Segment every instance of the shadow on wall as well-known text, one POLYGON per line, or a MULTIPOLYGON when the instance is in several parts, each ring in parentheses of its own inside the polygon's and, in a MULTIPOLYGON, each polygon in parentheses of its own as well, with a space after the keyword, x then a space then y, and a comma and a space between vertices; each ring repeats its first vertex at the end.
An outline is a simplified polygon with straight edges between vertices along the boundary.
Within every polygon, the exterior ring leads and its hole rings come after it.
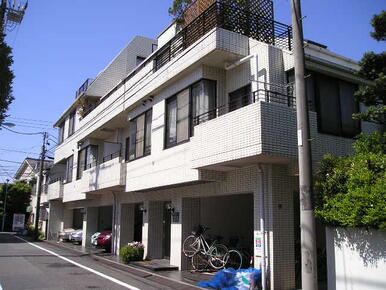
POLYGON ((347 228, 349 229, 338 228, 336 231, 335 241, 335 245, 341 249, 345 247, 349 247, 352 250, 357 252, 361 258, 364 266, 368 266, 370 265, 376 267, 378 266, 378 262, 382 262, 386 261, 386 231, 369 229, 361 229, 347 228))

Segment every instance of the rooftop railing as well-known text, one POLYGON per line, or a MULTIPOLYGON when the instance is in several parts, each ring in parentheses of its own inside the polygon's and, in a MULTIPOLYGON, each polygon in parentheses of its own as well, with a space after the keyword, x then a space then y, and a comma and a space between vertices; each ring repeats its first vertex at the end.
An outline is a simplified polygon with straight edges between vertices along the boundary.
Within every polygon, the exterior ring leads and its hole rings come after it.
POLYGON ((154 70, 156 71, 171 60, 175 56, 201 38, 215 27, 221 28, 238 33, 275 46, 283 49, 292 50, 292 27, 288 25, 258 15, 250 11, 227 4, 220 0, 218 0, 196 18, 184 28, 156 53, 154 60, 154 70))
POLYGON ((76 94, 75 99, 76 99, 81 95, 84 93, 94 80, 90 78, 88 78, 80 87, 76 92, 76 94))

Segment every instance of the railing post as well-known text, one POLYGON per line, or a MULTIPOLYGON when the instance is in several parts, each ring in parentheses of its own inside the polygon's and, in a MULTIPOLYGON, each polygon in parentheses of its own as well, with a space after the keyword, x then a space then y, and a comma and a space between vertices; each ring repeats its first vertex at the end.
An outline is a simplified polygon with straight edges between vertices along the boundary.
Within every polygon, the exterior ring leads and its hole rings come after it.
POLYGON ((290 26, 289 25, 287 29, 288 37, 288 48, 291 52, 292 48, 291 39, 291 33, 292 35, 291 30, 292 30, 290 26))

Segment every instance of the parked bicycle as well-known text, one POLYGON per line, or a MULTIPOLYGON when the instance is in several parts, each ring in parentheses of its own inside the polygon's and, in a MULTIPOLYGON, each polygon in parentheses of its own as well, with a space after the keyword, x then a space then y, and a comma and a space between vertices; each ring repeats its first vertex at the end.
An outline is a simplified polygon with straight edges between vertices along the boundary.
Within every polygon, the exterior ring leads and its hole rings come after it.
POLYGON ((209 228, 203 226, 199 226, 198 230, 194 232, 184 240, 183 245, 183 252, 187 257, 191 258, 192 267, 197 270, 203 270, 208 268, 208 264, 214 269, 218 270, 224 267, 227 263, 229 258, 228 253, 229 252, 226 246, 219 244, 215 239, 209 246, 209 244, 203 235, 209 228))

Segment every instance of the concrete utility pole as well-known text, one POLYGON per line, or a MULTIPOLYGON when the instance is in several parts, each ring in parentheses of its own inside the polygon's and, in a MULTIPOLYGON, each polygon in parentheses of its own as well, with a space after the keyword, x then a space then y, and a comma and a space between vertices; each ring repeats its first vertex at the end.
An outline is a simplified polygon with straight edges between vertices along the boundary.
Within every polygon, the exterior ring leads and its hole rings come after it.
POLYGON ((6 217, 6 207, 7 201, 8 187, 9 179, 6 179, 5 190, 5 194, 3 210, 2 225, 1 231, 4 232, 5 221, 6 217))
POLYGON ((318 288, 317 281, 316 245, 315 240, 315 224, 312 200, 313 185, 312 182, 312 163, 310 137, 309 123, 305 79, 305 71, 304 48, 301 7, 300 0, 292 0, 293 42, 295 77, 295 88, 297 115, 298 150, 299 170, 300 217, 301 246, 302 289, 309 290, 315 290, 318 288))
POLYGON ((38 227, 39 223, 40 213, 40 204, 42 188, 43 174, 44 167, 44 163, 46 151, 46 146, 45 148, 47 137, 47 132, 43 132, 43 141, 41 154, 39 172, 39 177, 37 187, 36 211, 35 220, 34 235, 34 239, 37 240, 39 235, 38 227))

